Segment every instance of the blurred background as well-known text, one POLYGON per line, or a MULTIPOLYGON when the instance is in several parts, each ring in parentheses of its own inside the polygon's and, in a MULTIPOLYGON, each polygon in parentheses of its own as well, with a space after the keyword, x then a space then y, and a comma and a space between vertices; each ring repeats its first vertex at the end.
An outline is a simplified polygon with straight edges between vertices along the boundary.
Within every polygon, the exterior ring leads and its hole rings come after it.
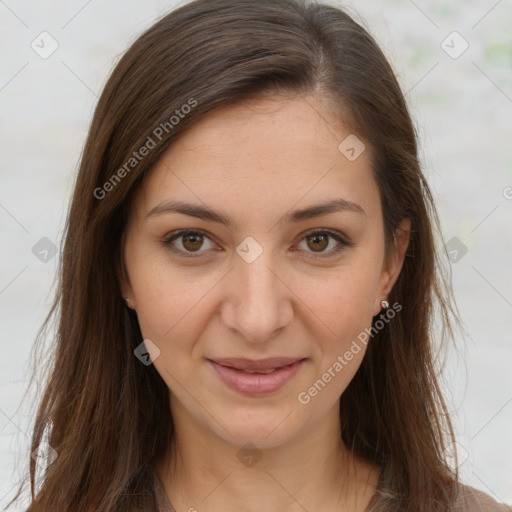
MULTIPOLYGON (((456 426, 462 481, 512 505, 512 70, 512 4, 510 0, 403 0, 334 2, 347 10, 374 35, 395 68, 417 126, 423 165, 439 209, 446 252, 452 271, 453 284, 466 336, 457 335, 456 347, 448 346, 443 383, 456 426)), ((0 349, 0 507, 5 506, 28 467, 30 431, 38 383, 22 402, 30 376, 29 356, 38 330, 48 311, 53 294, 52 284, 58 264, 58 251, 75 174, 95 104, 107 78, 118 58, 135 38, 161 16, 185 1, 88 0, 23 2, 0 0, 0 173, 0 349)))

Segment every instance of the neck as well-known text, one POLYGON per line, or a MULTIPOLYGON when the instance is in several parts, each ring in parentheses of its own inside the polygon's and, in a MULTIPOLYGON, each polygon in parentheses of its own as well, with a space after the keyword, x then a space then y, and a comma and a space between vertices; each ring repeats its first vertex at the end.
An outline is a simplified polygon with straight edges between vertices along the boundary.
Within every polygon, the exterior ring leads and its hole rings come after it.
POLYGON ((334 421, 324 421, 304 436, 293 439, 283 445, 262 450, 246 445, 241 448, 233 445, 205 430, 200 425, 187 423, 187 429, 177 422, 173 444, 156 468, 167 494, 176 510, 224 511, 273 512, 314 510, 363 512, 374 494, 379 474, 378 468, 352 456, 341 440, 339 418, 335 410, 334 421))

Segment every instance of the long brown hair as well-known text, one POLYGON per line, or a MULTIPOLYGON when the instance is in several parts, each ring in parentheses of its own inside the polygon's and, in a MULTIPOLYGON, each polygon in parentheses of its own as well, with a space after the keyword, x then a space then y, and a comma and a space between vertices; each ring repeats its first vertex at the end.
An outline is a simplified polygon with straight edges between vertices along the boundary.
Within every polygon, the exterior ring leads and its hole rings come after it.
POLYGON ((84 149, 67 220, 56 299, 49 316, 59 323, 48 368, 49 376, 34 424, 31 452, 46 439, 58 455, 38 479, 35 460, 30 459, 31 512, 146 510, 155 506, 152 475, 155 460, 173 441, 173 426, 169 403, 169 390, 153 366, 146 367, 133 355, 142 338, 135 314, 123 305, 118 278, 123 267, 121 245, 134 190, 162 153, 185 130, 217 107, 243 101, 265 93, 292 92, 304 95, 316 93, 329 99, 333 112, 372 148, 372 167, 380 190, 387 241, 392 248, 393 234, 402 219, 411 218, 411 238, 404 265, 388 300, 401 304, 403 310, 375 336, 355 377, 339 399, 343 439, 353 453, 382 467, 387 491, 394 497, 392 510, 431 512, 446 508, 458 478, 444 460, 446 441, 453 444, 453 432, 439 386, 432 342, 434 314, 438 314, 449 335, 452 304, 442 274, 433 238, 438 222, 432 198, 418 161, 415 131, 401 89, 387 60, 371 36, 345 12, 333 6, 299 0, 196 0, 164 16, 134 42, 114 68, 99 100, 84 149))

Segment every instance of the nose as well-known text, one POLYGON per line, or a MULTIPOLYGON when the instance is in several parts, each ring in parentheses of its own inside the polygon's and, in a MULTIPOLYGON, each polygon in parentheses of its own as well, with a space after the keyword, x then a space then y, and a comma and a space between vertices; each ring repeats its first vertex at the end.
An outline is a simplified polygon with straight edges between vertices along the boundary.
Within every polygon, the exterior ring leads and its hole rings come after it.
POLYGON ((291 300, 292 293, 286 285, 286 281, 280 273, 270 251, 264 249, 262 254, 254 261, 249 263, 239 256, 235 258, 234 268, 229 274, 229 291, 222 305, 220 314, 223 325, 229 329, 237 331, 244 340, 253 344, 261 344, 269 340, 281 329, 290 324, 293 317, 293 306, 291 300))

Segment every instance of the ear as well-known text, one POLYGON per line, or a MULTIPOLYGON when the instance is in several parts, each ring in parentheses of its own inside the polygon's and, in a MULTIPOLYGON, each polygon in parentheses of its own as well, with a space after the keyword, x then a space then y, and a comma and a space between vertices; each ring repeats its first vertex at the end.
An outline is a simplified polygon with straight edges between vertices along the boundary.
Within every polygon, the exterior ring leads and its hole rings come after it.
POLYGON ((394 234, 394 246, 391 250, 385 261, 381 274, 378 293, 374 305, 373 316, 377 315, 382 310, 381 301, 387 298, 393 287, 399 275, 402 268, 410 237, 411 224, 411 220, 407 218, 401 221, 394 234))

